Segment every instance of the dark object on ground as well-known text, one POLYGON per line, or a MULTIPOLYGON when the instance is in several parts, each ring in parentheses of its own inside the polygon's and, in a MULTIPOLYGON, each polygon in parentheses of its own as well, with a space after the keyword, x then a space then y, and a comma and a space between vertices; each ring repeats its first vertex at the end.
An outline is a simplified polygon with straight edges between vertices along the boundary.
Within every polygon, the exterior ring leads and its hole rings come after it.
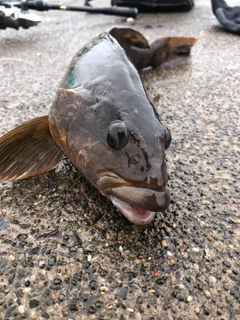
POLYGON ((218 20, 221 25, 228 31, 233 33, 240 34, 240 6, 230 7, 228 6, 224 0, 212 0, 212 9, 214 14, 218 20))
POLYGON ((141 12, 171 12, 186 11, 190 10, 193 6, 194 4, 193 0, 150 0, 146 1, 132 0, 113 0, 111 1, 112 5, 128 7, 135 7, 141 12))
POLYGON ((17 30, 21 27, 25 29, 36 25, 41 22, 41 18, 31 12, 27 9, 31 9, 39 11, 57 10, 68 11, 87 12, 89 13, 121 16, 128 17, 136 18, 138 12, 137 8, 113 7, 91 7, 86 0, 86 6, 70 6, 59 4, 51 4, 44 0, 28 0, 30 1, 20 0, 16 1, 10 0, 0 0, 0 29, 13 28, 17 30))

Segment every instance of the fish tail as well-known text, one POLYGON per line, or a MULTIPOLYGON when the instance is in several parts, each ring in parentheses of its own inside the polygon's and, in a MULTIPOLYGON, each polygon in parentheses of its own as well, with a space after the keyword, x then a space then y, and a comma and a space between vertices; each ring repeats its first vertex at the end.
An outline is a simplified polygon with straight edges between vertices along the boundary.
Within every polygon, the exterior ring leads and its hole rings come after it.
POLYGON ((6 134, 0 138, 0 181, 11 181, 25 179, 29 177, 44 173, 54 168, 61 160, 63 153, 62 151, 53 139, 50 133, 49 128, 48 116, 34 119, 24 123, 6 134))
POLYGON ((197 39, 189 37, 170 37, 167 42, 168 52, 169 54, 180 55, 184 55, 189 56, 191 52, 191 49, 195 43, 196 43, 197 39))
POLYGON ((193 47, 197 40, 196 38, 188 37, 167 37, 169 38, 164 38, 157 40, 151 44, 152 56, 151 63, 152 67, 156 67, 162 64, 171 60, 175 60, 179 58, 180 57, 185 58, 190 56, 192 47, 193 47))
POLYGON ((190 54, 192 46, 196 43, 197 39, 189 37, 169 37, 161 38, 155 41, 150 45, 145 37, 139 32, 130 28, 120 27, 113 27, 109 32, 118 42, 122 47, 125 51, 128 57, 134 65, 137 70, 141 70, 148 67, 157 67, 166 62, 172 60, 174 60, 179 57, 188 57, 190 54))

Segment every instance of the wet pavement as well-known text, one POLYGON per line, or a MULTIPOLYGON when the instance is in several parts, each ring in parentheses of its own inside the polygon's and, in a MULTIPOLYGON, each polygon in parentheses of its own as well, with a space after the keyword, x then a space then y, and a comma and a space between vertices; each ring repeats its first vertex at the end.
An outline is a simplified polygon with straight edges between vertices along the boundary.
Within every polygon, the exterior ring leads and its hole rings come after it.
MULTIPOLYGON (((114 25, 131 26, 145 35, 149 41, 166 36, 192 36, 198 38, 189 63, 167 66, 141 74, 150 98, 155 99, 163 123, 172 130, 173 142, 167 153, 171 204, 167 212, 157 214, 153 223, 144 227, 132 226, 106 198, 101 195, 65 158, 58 169, 37 177, 12 184, 7 183, 0 186, 0 319, 120 319, 153 320, 208 319, 235 320, 240 319, 240 256, 239 171, 240 151, 239 147, 240 125, 239 119, 240 93, 240 37, 226 32, 220 26, 211 11, 209 0, 195 0, 195 8, 187 13, 177 14, 141 15, 131 23, 120 17, 51 11, 40 14, 44 20, 39 26, 26 30, 12 30, 0 31, 0 71, 1 75, 0 108, 0 131, 1 135, 28 119, 48 114, 53 99, 61 79, 74 53, 89 40, 114 25)), ((235 6, 238 0, 227 2, 235 6)))

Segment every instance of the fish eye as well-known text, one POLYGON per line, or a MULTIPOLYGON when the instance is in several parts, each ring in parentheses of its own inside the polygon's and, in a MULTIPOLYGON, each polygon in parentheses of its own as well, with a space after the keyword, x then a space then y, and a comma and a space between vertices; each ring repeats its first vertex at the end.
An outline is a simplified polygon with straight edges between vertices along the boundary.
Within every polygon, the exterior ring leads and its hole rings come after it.
POLYGON ((170 146, 171 143, 171 139, 172 140, 170 131, 166 126, 165 128, 165 133, 164 144, 165 150, 169 148, 168 147, 170 146))
POLYGON ((119 150, 123 148, 127 145, 129 138, 129 136, 127 128, 124 122, 120 121, 116 121, 112 122, 109 128, 107 136, 107 142, 109 146, 110 147, 115 150, 119 150))

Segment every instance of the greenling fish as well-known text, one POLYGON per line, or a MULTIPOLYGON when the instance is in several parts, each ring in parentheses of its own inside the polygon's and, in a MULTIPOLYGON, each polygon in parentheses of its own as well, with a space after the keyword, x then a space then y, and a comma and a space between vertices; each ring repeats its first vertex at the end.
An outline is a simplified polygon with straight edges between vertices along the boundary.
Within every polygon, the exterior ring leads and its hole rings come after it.
POLYGON ((82 174, 88 178, 103 195, 107 196, 129 221, 138 225, 149 224, 153 219, 156 212, 161 212, 167 209, 170 201, 169 192, 166 187, 168 178, 165 160, 165 151, 171 143, 171 136, 169 130, 161 124, 153 104, 149 101, 137 71, 147 67, 155 67, 178 56, 188 56, 196 40, 195 38, 176 37, 159 39, 149 45, 146 39, 138 32, 129 28, 115 27, 93 39, 75 55, 61 83, 52 106, 49 116, 33 119, 21 125, 0 138, 0 181, 11 181, 23 179, 46 172, 52 169, 61 161, 63 154, 67 155, 82 174))

